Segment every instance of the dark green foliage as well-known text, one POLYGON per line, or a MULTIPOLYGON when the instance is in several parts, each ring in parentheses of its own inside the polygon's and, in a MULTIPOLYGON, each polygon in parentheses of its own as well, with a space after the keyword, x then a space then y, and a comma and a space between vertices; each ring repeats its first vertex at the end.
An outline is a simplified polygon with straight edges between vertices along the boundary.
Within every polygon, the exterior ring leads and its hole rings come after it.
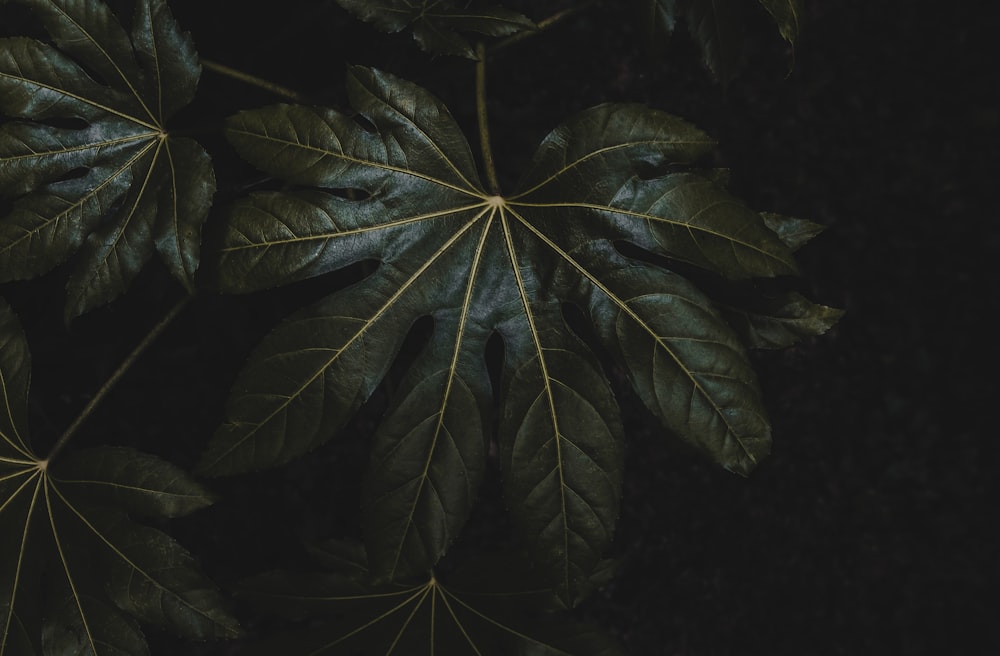
POLYGON ((67 320, 120 296, 156 250, 177 279, 192 290, 199 259, 201 226, 207 215, 215 188, 212 165, 206 152, 193 140, 169 136, 165 122, 195 97, 200 68, 191 39, 179 30, 163 0, 142 0, 136 6, 131 33, 127 32, 103 3, 78 0, 15 0, 33 10, 51 37, 51 44, 18 37, 0 40, 0 114, 14 119, 0 127, 0 193, 15 198, 12 212, 0 219, 0 281, 28 279, 48 271, 79 252, 68 286, 67 320))
POLYGON ((102 447, 68 453, 56 461, 34 455, 26 423, 31 360, 23 333, 8 305, 0 302, 0 462, 0 654, 18 656, 33 654, 148 654, 145 639, 135 620, 166 627, 192 639, 233 638, 240 632, 236 621, 227 613, 225 599, 197 569, 192 556, 163 532, 131 522, 130 516, 175 517, 191 513, 212 503, 206 491, 179 469, 155 457, 127 448, 102 447), (43 611, 35 607, 43 581, 46 588, 43 611), (41 635, 41 652, 35 651, 41 635))
MULTIPOLYGON (((799 274, 793 253, 821 230, 809 221, 755 211, 729 191, 712 139, 686 120, 639 104, 604 103, 564 119, 540 142, 509 190, 501 189, 490 146, 484 79, 490 49, 467 38, 516 36, 496 46, 503 49, 589 7, 576 5, 537 23, 513 11, 478 3, 337 0, 345 10, 386 32, 409 30, 424 51, 475 58, 479 154, 442 100, 421 86, 374 68, 352 65, 347 74, 348 111, 304 104, 246 107, 223 122, 232 177, 237 156, 265 174, 234 183, 212 213, 213 243, 202 252, 202 230, 216 196, 215 170, 201 144, 169 132, 166 123, 195 100, 202 62, 162 0, 137 0, 133 11, 84 0, 15 0, 49 36, 0 38, 0 192, 9 209, 0 221, 0 283, 44 275, 72 258, 66 320, 114 300, 132 284, 155 252, 188 293, 250 294, 316 279, 331 286, 264 336, 236 377, 218 428, 200 458, 199 475, 237 475, 288 465, 341 434, 378 390, 389 388, 388 405, 370 441, 370 461, 360 491, 360 543, 333 541, 316 550, 317 570, 277 569, 245 580, 241 595, 305 628, 283 630, 250 647, 252 653, 475 653, 607 656, 622 653, 614 639, 574 618, 572 610, 612 576, 606 554, 614 536, 623 486, 625 436, 612 368, 661 423, 663 437, 687 444, 728 470, 746 476, 770 450, 771 429, 748 349, 782 348, 827 331, 841 315, 783 284, 799 274), (517 546, 446 561, 497 468, 517 546), (363 271, 351 285, 340 278, 341 270, 363 271)), ((89 405, 44 458, 37 456, 27 435, 30 356, 14 312, 0 301, 0 655, 151 654, 142 626, 161 627, 191 640, 234 638, 240 631, 224 597, 198 569, 194 557, 161 529, 164 523, 211 505, 211 495, 184 470, 128 445, 63 448, 92 409, 89 405)), ((649 23, 667 35, 685 20, 713 72, 725 82, 736 70, 734 19, 725 3, 657 1, 643 4, 649 23)), ((798 3, 760 0, 790 43, 798 34, 798 3)), ((136 360, 130 357, 94 401, 136 360)))

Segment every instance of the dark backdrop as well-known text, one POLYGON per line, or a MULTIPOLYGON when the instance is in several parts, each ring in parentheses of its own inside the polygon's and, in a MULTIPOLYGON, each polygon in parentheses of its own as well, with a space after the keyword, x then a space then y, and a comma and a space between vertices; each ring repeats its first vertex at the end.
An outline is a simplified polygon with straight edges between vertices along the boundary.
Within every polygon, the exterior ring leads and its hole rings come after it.
MULTIPOLYGON (((512 179, 541 137, 570 113, 605 100, 641 101, 686 117, 720 139, 720 163, 732 168, 732 186, 754 207, 808 218, 829 228, 799 253, 806 293, 819 302, 848 310, 832 333, 784 352, 756 355, 774 427, 773 455, 748 479, 739 479, 665 443, 655 421, 626 393, 624 403, 629 442, 625 497, 614 553, 621 561, 617 579, 582 611, 620 636, 630 653, 678 656, 920 654, 993 654, 1000 649, 991 621, 997 616, 997 545, 988 537, 996 516, 995 344, 997 213, 987 201, 995 186, 998 109, 992 96, 998 79, 985 54, 993 33, 978 7, 925 2, 847 0, 807 4, 793 58, 762 11, 747 11, 748 65, 725 90, 709 78, 684 33, 654 57, 644 48, 640 30, 615 28, 620 12, 599 9, 512 49, 490 67, 491 109, 502 177, 512 179)), ((323 280, 285 292, 244 298, 204 297, 188 310, 107 400, 78 442, 129 443, 189 466, 221 418, 221 407, 233 376, 254 343, 284 314, 323 291, 323 280)), ((398 48, 407 37, 387 37, 353 24, 328 0, 285 0, 257 10, 249 5, 178 0, 171 5, 204 56, 288 85, 327 103, 341 103, 345 61, 381 67, 419 82, 445 98, 472 135, 471 64, 398 48)), ((277 564, 297 563, 297 541, 340 535, 356 522, 355 472, 364 460, 364 440, 384 401, 378 396, 340 442, 283 471, 210 483, 220 495, 219 505, 168 527, 223 584, 277 564)), ((75 321, 67 337, 59 318, 64 270, 2 290, 22 317, 35 358, 33 431, 38 443, 57 435, 180 291, 154 266, 119 302, 75 321)), ((200 98, 177 121, 194 123, 276 98, 205 71, 200 98)), ((220 167, 220 195, 232 195, 252 172, 234 163, 226 145, 210 134, 203 138, 220 167)), ((485 526, 471 527, 465 543, 490 539, 503 519, 496 501, 484 499, 485 526)), ((161 653, 194 653, 165 636, 153 636, 161 653)), ((538 19, 560 2, 524 3, 524 11, 538 19)), ((239 645, 198 647, 197 654, 239 653, 239 645)))

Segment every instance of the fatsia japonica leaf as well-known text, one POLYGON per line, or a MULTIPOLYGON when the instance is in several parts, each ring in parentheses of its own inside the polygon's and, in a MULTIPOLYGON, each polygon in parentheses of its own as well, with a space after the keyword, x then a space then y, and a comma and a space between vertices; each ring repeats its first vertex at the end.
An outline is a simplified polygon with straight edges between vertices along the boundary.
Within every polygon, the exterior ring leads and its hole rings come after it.
POLYGON ((494 37, 511 35, 521 31, 535 29, 534 23, 523 15, 495 6, 464 2, 457 6, 453 0, 337 0, 338 4, 360 19, 386 32, 394 33, 409 28, 422 49, 431 53, 462 56, 472 59, 477 57, 465 34, 470 32, 494 37))
POLYGON ((249 647, 248 654, 300 656, 410 654, 417 656, 440 654, 479 654, 483 656, 619 656, 623 653, 617 642, 600 630, 577 620, 557 603, 549 587, 529 584, 517 569, 496 569, 505 562, 495 559, 475 563, 475 568, 492 570, 495 583, 480 574, 471 579, 480 585, 468 585, 461 567, 446 583, 429 574, 420 581, 405 584, 380 581, 369 573, 361 551, 362 561, 313 572, 280 570, 263 573, 243 582, 239 594, 266 612, 300 622, 300 627, 279 633, 249 647))
POLYGON ((156 251, 176 278, 190 290, 200 258, 200 233, 216 187, 209 155, 193 139, 170 136, 165 123, 194 97, 200 70, 192 40, 178 28, 164 0, 137 0, 130 33, 126 31, 104 3, 98 0, 10 0, 31 8, 51 37, 51 44, 20 36, 0 40, 0 114, 12 119, 0 125, 0 194, 13 198, 13 209, 0 220, 0 282, 39 276, 75 255, 75 269, 68 283, 67 319, 119 297, 156 251))
POLYGON ((139 623, 163 627, 195 640, 236 636, 238 628, 217 588, 195 567, 194 559, 185 549, 161 531, 132 522, 131 515, 159 518, 183 516, 212 503, 204 489, 178 468, 158 458, 129 448, 97 447, 64 454, 50 461, 35 455, 28 436, 26 416, 30 359, 25 338, 11 309, 0 300, 0 656, 87 654, 94 656, 149 654, 139 623), (42 598, 37 591, 44 584, 46 591, 42 598))
POLYGON ((226 292, 247 292, 310 278, 362 260, 379 261, 373 274, 286 319, 254 351, 231 391, 226 418, 202 458, 201 471, 216 475, 256 470, 285 462, 329 440, 373 393, 417 319, 430 316, 434 328, 401 383, 376 437, 364 492, 366 544, 372 571, 391 581, 427 574, 460 530, 483 478, 494 395, 484 356, 489 337, 498 333, 504 344, 498 440, 506 494, 514 523, 564 599, 573 604, 583 597, 613 533, 622 482, 622 431, 618 407, 597 355, 568 325, 562 309, 573 303, 591 320, 597 341, 623 366, 639 395, 668 428, 731 470, 746 474, 769 449, 770 431, 753 371, 739 337, 707 294, 676 272, 622 255, 614 244, 628 241, 653 255, 735 282, 797 273, 791 250, 765 222, 700 167, 715 143, 695 127, 671 115, 636 105, 599 105, 567 121, 545 138, 512 194, 500 196, 484 190, 466 139, 442 103, 425 90, 380 71, 355 67, 349 73, 347 95, 365 124, 331 109, 281 105, 241 113, 228 120, 227 136, 244 158, 294 186, 291 190, 253 193, 230 208, 216 283, 226 292))

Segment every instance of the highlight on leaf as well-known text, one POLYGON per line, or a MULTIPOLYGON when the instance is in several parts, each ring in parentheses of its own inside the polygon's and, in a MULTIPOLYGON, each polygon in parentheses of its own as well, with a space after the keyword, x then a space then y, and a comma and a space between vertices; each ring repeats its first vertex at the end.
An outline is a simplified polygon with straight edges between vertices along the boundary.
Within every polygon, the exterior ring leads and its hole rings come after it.
MULTIPOLYGON (((247 161, 294 186, 291 190, 254 192, 229 208, 215 285, 223 292, 248 292, 311 278, 366 259, 380 262, 370 276, 289 317, 258 345, 232 388, 225 418, 202 457, 201 472, 217 476, 273 467, 312 450, 335 435, 371 395, 391 365, 411 326, 422 317, 433 318, 433 330, 399 385, 375 439, 364 491, 365 538, 371 572, 389 582, 427 575, 461 529, 484 477, 492 425, 498 425, 499 461, 515 528, 566 604, 578 603, 590 590, 589 580, 613 536, 622 484, 623 434, 616 398, 593 348, 567 325, 562 309, 571 303, 590 321, 597 344, 623 368, 641 399, 672 433, 738 474, 748 473, 770 449, 770 427, 742 337, 691 271, 715 278, 721 286, 745 286, 750 279, 788 277, 798 272, 790 247, 765 219, 725 190, 723 177, 704 166, 715 142, 683 119, 639 105, 608 104, 588 109, 556 128, 542 143, 511 194, 494 195, 483 188, 468 143, 442 102, 420 87, 377 70, 353 67, 347 81, 349 102, 370 127, 329 108, 279 105, 241 113, 228 119, 226 136, 247 161), (499 390, 493 390, 485 360, 486 343, 497 334, 505 346, 499 390), (650 257, 624 256, 622 242, 650 257), (499 395, 499 417, 492 416, 494 395, 499 395)), ((826 329, 820 320, 799 326, 805 334, 826 329)))
POLYGON ((194 559, 181 545, 159 530, 133 522, 132 516, 163 518, 183 516, 211 504, 211 498, 203 488, 176 467, 156 457, 124 447, 96 447, 63 454, 53 460, 36 456, 28 436, 27 411, 31 360, 24 335, 12 310, 0 299, 0 656, 30 656, 36 654, 149 654, 140 623, 161 627, 193 640, 236 637, 240 630, 219 590, 196 568, 194 559))
POLYGON ((0 218, 0 282, 26 279, 41 275, 75 256, 75 266, 67 287, 66 319, 70 319, 121 295, 156 251, 176 279, 191 291, 200 258, 200 234, 216 188, 211 158, 195 140, 169 135, 166 122, 193 99, 201 70, 191 37, 180 31, 164 0, 137 0, 129 32, 101 0, 9 0, 28 7, 49 33, 51 44, 20 36, 0 39, 0 115, 9 119, 0 124, 0 194, 13 200, 11 212, 0 218))

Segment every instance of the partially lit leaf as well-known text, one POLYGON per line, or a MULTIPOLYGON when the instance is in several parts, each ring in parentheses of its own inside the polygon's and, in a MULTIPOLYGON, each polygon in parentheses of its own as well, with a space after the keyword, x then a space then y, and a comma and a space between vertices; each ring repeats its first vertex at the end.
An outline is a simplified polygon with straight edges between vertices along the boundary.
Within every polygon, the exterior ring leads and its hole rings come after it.
POLYGON ((33 278, 75 256, 75 270, 68 284, 67 319, 120 296, 156 250, 175 277, 191 290, 200 255, 200 233, 215 191, 214 173, 207 153, 193 140, 170 136, 165 123, 193 98, 200 69, 191 39, 179 30, 163 0, 137 0, 131 33, 127 33, 103 2, 74 0, 13 0, 31 8, 51 35, 51 45, 23 37, 0 39, 0 114, 12 119, 0 125, 0 193, 13 198, 13 208, 0 222, 0 281, 33 278))
POLYGON ((621 255, 615 244, 624 242, 732 285, 798 272, 790 249, 760 215, 724 190, 722 177, 703 167, 714 141, 681 119, 637 105, 604 105, 583 112, 557 128, 543 141, 512 195, 492 195, 482 185, 466 140, 441 102, 419 87, 372 69, 352 68, 348 82, 349 100, 373 130, 332 109, 280 105, 239 114, 228 121, 227 136, 246 160, 297 187, 288 191, 254 193, 231 207, 220 260, 218 285, 225 291, 244 292, 310 278, 362 260, 378 260, 374 274, 290 317, 262 342, 235 383, 227 415, 200 463, 206 474, 229 474, 281 464, 329 440, 367 399, 384 376, 411 328, 422 317, 432 317, 434 326, 399 387, 376 439, 364 494, 366 543, 373 575, 395 582, 426 576, 460 531, 482 481, 494 394, 484 358, 489 337, 498 333, 504 344, 498 439, 506 494, 515 526, 567 604, 584 598, 613 534, 622 482, 623 438, 616 400, 590 342, 577 336, 562 315, 565 304, 575 304, 590 320, 596 341, 624 367, 640 396, 669 429, 730 469, 746 474, 769 450, 770 429, 744 346, 708 293, 675 272, 621 255))

